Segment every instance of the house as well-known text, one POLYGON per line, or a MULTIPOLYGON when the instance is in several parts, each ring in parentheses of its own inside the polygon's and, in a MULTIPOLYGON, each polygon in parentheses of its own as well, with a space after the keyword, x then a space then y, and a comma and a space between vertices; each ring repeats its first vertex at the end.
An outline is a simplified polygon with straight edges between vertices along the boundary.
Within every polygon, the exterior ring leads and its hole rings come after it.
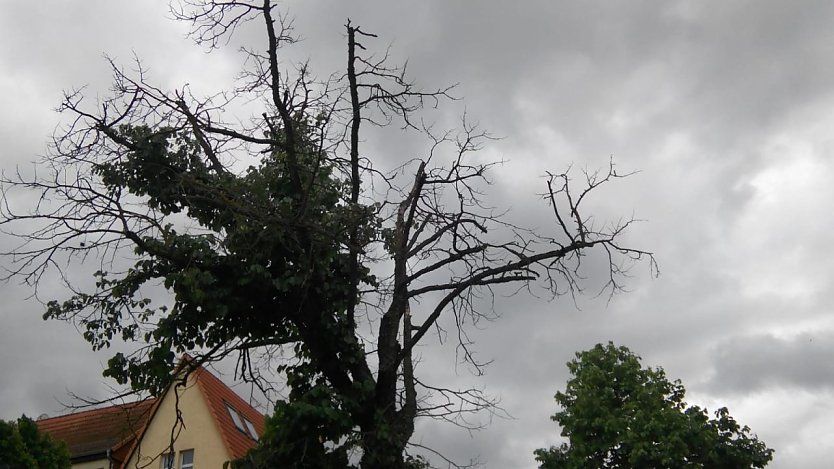
MULTIPOLYGON (((37 422, 40 429, 52 435, 53 439, 66 441, 71 453, 73 469, 165 469, 222 468, 224 462, 241 457, 257 444, 257 440, 264 430, 265 420, 263 416, 209 371, 202 367, 197 367, 190 372, 185 380, 178 379, 158 398, 86 411, 52 418, 42 419, 37 422)), ((186 356, 178 369, 191 359, 186 356)))
POLYGON ((40 419, 36 422, 40 430, 49 434, 56 440, 65 441, 72 457, 73 469, 93 469, 118 467, 125 458, 132 446, 136 436, 144 426, 156 399, 147 400, 80 412, 59 417, 40 419))

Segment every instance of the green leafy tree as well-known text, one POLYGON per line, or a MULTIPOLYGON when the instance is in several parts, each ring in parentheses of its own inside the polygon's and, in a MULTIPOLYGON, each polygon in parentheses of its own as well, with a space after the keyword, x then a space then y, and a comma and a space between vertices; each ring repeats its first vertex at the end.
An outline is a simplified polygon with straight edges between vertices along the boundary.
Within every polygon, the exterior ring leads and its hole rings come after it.
POLYGON ((604 346, 598 343, 593 349, 576 354, 576 358, 567 364, 572 376, 564 392, 557 392, 555 399, 562 409, 551 417, 562 426, 562 435, 569 441, 558 447, 536 450, 535 454, 543 469, 590 468, 719 468, 736 469, 763 468, 771 461, 773 452, 744 426, 740 426, 724 407, 715 412, 715 419, 710 419, 707 410, 684 403, 685 390, 680 381, 669 382, 662 368, 642 368, 639 357, 626 348, 610 344, 604 346))
MULTIPOLYGON (((134 353, 114 353, 104 374, 138 392, 160 393, 171 381, 171 371, 179 353, 190 352, 193 366, 237 356, 239 375, 269 389, 264 369, 279 373, 288 390, 277 404, 260 452, 249 459, 262 466, 331 467, 347 464, 348 455, 359 455, 363 469, 404 467, 416 417, 435 417, 466 426, 465 415, 491 407, 493 399, 477 390, 459 390, 417 379, 411 352, 442 324, 460 328, 490 314, 488 297, 499 285, 537 283, 555 295, 580 291, 584 253, 596 249, 611 265, 606 287, 618 292, 624 267, 633 260, 653 260, 650 253, 624 246, 618 239, 632 221, 596 227, 582 205, 597 187, 620 177, 613 165, 601 172, 584 174, 577 189, 566 173, 547 175, 543 194, 553 213, 553 230, 542 233, 507 223, 481 200, 492 164, 471 157, 489 137, 464 119, 461 129, 442 133, 423 123, 421 111, 448 99, 450 88, 422 91, 383 56, 368 52, 375 36, 347 22, 347 68, 322 81, 314 78, 306 63, 290 64, 281 51, 296 42, 286 19, 270 0, 186 0, 174 4, 173 15, 191 26, 192 39, 211 49, 225 45, 238 27, 261 27, 263 41, 240 48, 246 59, 238 87, 209 96, 194 96, 187 85, 169 92, 147 81, 140 62, 130 74, 114 63, 113 96, 88 104, 81 92, 68 92, 60 109, 67 120, 33 180, 17 175, 2 177, 6 200, 38 200, 32 209, 15 212, 11 203, 0 204, 0 226, 22 239, 18 248, 6 253, 11 277, 35 285, 56 269, 69 288, 69 297, 47 302, 45 317, 75 322, 94 349, 105 349, 118 340, 135 343, 134 353), (361 146, 368 125, 383 131, 421 134, 427 141, 426 151, 390 172, 379 169, 399 155, 384 155, 375 161, 361 146), (150 293, 163 288, 171 299, 165 304, 151 303, 150 293), (227 110, 256 107, 253 117, 228 115, 227 110), (95 282, 91 287, 76 270, 88 265, 95 282)), ((480 372, 462 328, 458 336, 463 356, 480 372)))
POLYGON ((24 415, 15 421, 0 421, 0 469, 67 469, 71 467, 69 451, 63 442, 55 442, 49 435, 39 431, 36 423, 24 415))

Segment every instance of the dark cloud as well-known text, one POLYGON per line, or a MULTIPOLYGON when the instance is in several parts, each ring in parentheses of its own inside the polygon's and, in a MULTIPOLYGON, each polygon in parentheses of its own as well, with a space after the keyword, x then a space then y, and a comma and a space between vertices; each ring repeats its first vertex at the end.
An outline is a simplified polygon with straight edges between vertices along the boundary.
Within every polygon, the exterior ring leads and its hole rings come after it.
POLYGON ((834 354, 834 331, 826 329, 801 333, 791 337, 781 338, 770 335, 761 335, 731 338, 719 344, 712 354, 715 370, 708 386, 719 391, 731 391, 747 393, 761 392, 773 388, 802 389, 808 391, 829 391, 834 389, 834 363, 831 359, 834 354))
MULTIPOLYGON (((643 171, 602 191, 588 206, 601 222, 632 214, 649 222, 636 225, 624 241, 657 252, 663 276, 651 281, 646 268, 637 268, 628 284, 633 292, 610 300, 592 297, 604 267, 588 257, 588 295, 549 301, 524 294, 496 299, 498 319, 470 330, 479 358, 495 361, 480 378, 458 362, 454 345, 423 347, 419 370, 428 382, 483 387, 498 398, 514 419, 494 419, 486 429, 473 433, 431 422, 420 422, 416 438, 461 462, 478 455, 489 467, 533 468, 532 449, 557 442, 558 429, 548 418, 555 410, 552 396, 569 378, 565 364, 575 352, 609 340, 627 346, 686 385, 694 404, 724 405, 778 449, 773 468, 822 467, 820 450, 830 438, 832 367, 828 365, 834 342, 829 320, 834 265, 826 254, 831 234, 834 167, 830 161, 834 71, 833 4, 819 0, 800 3, 736 1, 717 4, 631 2, 621 5, 599 2, 397 2, 324 0, 287 2, 303 42, 284 56, 287 62, 308 59, 320 77, 344 65, 344 25, 347 18, 380 36, 367 46, 381 52, 390 42, 392 58, 409 62, 410 75, 427 89, 459 82, 458 95, 465 98, 427 116, 442 126, 454 125, 463 111, 502 139, 489 145, 481 157, 509 160, 495 174, 489 202, 508 209, 513 222, 552 230, 547 207, 538 199, 544 171, 604 166, 612 153, 620 169, 643 171), (774 413, 789 393, 790 410, 774 413)), ((228 84, 241 60, 234 54, 239 43, 261 47, 257 24, 248 24, 237 41, 210 56, 188 44, 185 26, 166 20, 165 2, 138 5, 103 1, 76 3, 6 2, 0 21, 0 93, 4 98, 0 119, 0 161, 6 171, 41 154, 57 118, 52 111, 64 89, 88 84, 89 96, 106 95, 109 73, 100 53, 107 52, 128 65, 134 50, 164 87, 178 87, 187 82, 207 92, 228 84)), ((1 285, 3 327, 0 331, 0 418, 54 411, 67 390, 102 396, 108 391, 99 377, 104 357, 92 353, 70 325, 40 321, 41 308, 17 285, 1 285)), ((370 137, 362 150, 390 165, 426 154, 422 140, 394 132, 370 137)), ((44 285, 44 296, 64 297, 60 286, 44 285)), ((0 236, 0 246, 13 242, 0 236)))

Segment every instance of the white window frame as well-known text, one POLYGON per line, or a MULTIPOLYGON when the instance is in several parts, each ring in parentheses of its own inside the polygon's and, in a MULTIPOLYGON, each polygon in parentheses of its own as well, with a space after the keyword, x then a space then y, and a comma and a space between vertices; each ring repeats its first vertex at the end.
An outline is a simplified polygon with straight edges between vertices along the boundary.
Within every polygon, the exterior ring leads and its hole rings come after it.
POLYGON ((243 422, 243 417, 230 405, 227 402, 226 405, 227 409, 233 421, 233 422, 237 429, 245 434, 248 434, 245 424, 243 422))
POLYGON ((195 452, 193 449, 186 450, 180 451, 179 456, 180 454, 179 462, 180 464, 179 469, 194 469, 195 465, 194 466, 195 452), (186 454, 190 454, 191 458, 191 462, 187 463, 184 461, 186 454))
POLYGON ((259 436, 253 424, 247 418, 243 417, 243 419, 249 433, 249 435, 252 439, 257 440, 259 439, 259 436))

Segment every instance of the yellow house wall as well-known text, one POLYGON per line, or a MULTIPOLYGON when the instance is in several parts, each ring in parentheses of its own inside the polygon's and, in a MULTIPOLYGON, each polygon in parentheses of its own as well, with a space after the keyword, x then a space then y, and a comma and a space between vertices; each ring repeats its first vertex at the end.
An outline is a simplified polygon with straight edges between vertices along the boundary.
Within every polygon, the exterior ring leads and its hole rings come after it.
POLYGON ((100 460, 87 461, 79 463, 72 464, 71 469, 109 469, 110 462, 106 459, 98 459, 100 460))
POLYGON ((158 469, 160 465, 160 455, 164 452, 168 453, 171 442, 172 430, 175 437, 173 448, 176 455, 175 468, 179 468, 179 451, 194 449, 194 467, 201 469, 220 469, 230 459, 216 424, 204 399, 193 377, 190 377, 187 386, 183 387, 172 386, 164 396, 139 445, 131 457, 127 466, 130 469, 158 469), (178 406, 182 416, 182 424, 176 424, 176 410, 178 406))

